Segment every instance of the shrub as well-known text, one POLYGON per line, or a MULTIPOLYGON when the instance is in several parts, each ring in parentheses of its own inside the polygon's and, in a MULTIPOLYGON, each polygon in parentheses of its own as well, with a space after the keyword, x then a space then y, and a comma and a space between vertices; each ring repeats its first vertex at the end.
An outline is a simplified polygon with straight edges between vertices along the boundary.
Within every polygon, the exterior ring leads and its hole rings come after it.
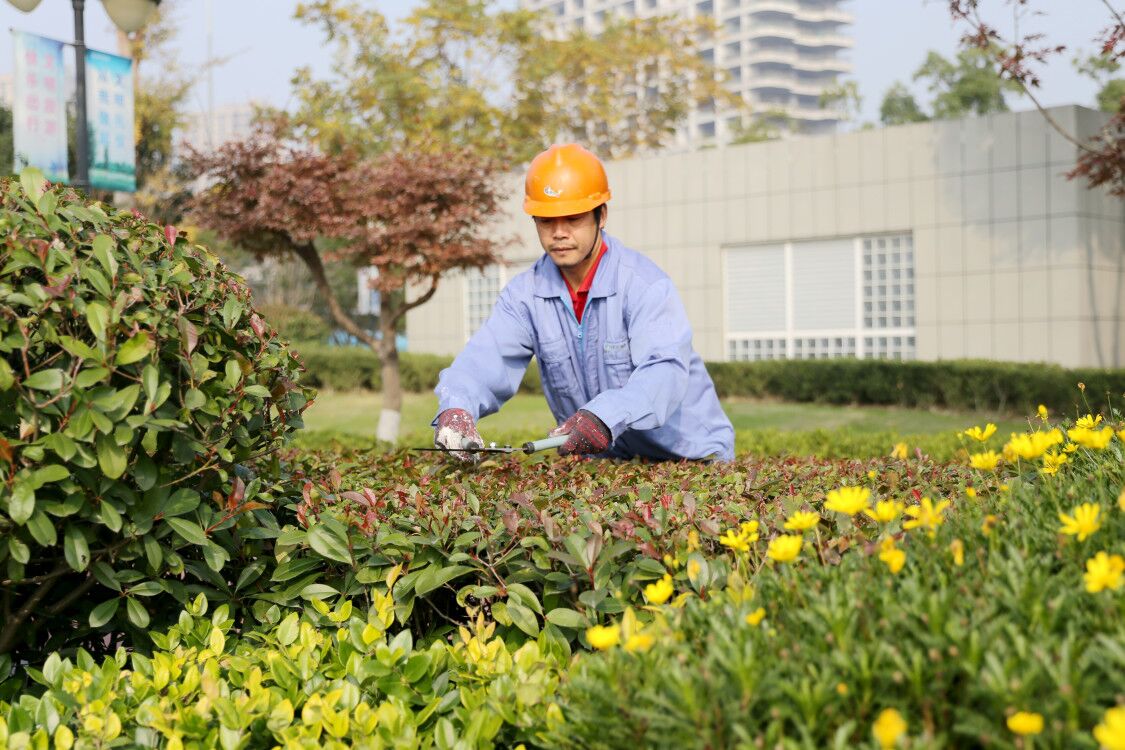
POLYGON ((276 616, 273 626, 239 637, 225 605, 206 617, 207 601, 199 596, 169 631, 152 635, 159 648, 149 656, 119 650, 99 664, 83 650, 72 659, 53 654, 32 675, 46 690, 39 696, 26 695, 11 704, 0 702, 0 747, 47 747, 51 738, 57 748, 122 746, 181 748, 185 747, 446 748, 512 747, 539 738, 558 713, 551 702, 563 665, 559 656, 531 642, 511 652, 483 620, 461 631, 453 642, 417 643, 408 631, 392 631, 394 603, 383 587, 373 591, 375 607, 361 614, 348 600, 331 608, 316 600, 304 615, 276 616))
POLYGON ((0 628, 0 652, 33 652, 75 641, 104 641, 104 631, 148 627, 157 608, 150 597, 204 590, 230 598, 264 569, 255 551, 274 522, 262 509, 273 499, 264 482, 235 467, 272 453, 299 426, 309 392, 296 384, 300 365, 252 309, 249 290, 213 256, 132 214, 82 200, 73 190, 46 185, 31 171, 0 185, 0 478, 0 520, 5 620, 0 628), (237 573, 222 573, 229 563, 237 573))
POLYGON ((324 342, 331 332, 331 327, 325 320, 315 313, 299 307, 277 304, 277 305, 261 305, 258 310, 262 318, 272 325, 283 339, 296 342, 324 342))

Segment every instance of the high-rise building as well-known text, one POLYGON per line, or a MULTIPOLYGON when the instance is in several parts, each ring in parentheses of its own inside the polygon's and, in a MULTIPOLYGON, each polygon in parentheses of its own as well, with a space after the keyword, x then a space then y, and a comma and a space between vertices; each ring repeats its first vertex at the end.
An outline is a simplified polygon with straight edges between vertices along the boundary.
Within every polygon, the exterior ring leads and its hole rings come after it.
POLYGON ((199 150, 210 151, 228 142, 248 138, 254 131, 253 119, 255 114, 255 106, 253 102, 218 105, 210 112, 202 111, 189 114, 181 131, 177 133, 177 146, 182 149, 183 145, 187 144, 199 150))
MULTIPOLYGON (((713 43, 700 46, 699 55, 725 73, 728 87, 748 103, 753 117, 781 120, 788 130, 811 134, 834 132, 840 115, 820 107, 820 93, 837 82, 839 76, 850 71, 850 63, 840 55, 853 45, 846 31, 853 17, 841 8, 845 0, 519 0, 522 7, 543 11, 556 19, 561 33, 576 29, 597 33, 615 14, 624 17, 649 17, 660 14, 677 14, 685 18, 711 18, 719 29, 713 43)), ((741 114, 706 104, 694 109, 678 135, 679 146, 695 146, 729 142, 747 123, 741 114)))

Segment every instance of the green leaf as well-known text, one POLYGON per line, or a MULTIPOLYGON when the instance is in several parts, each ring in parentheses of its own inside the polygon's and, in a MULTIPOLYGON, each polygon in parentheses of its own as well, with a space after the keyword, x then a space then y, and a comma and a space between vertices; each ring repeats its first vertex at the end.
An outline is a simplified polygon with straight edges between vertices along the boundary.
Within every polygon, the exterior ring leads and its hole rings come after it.
POLYGON ((8 499, 8 516, 18 525, 23 525, 31 518, 36 506, 35 490, 27 483, 17 480, 13 488, 12 496, 8 499))
POLYGON ((12 368, 6 360, 0 357, 0 391, 5 391, 11 388, 14 383, 14 376, 12 368))
POLYGON ((118 592, 122 590, 121 584, 118 580, 115 572, 110 565, 103 561, 99 561, 94 563, 91 569, 94 576, 100 584, 106 587, 118 592))
POLYGON ((534 613, 528 608, 522 605, 509 601, 507 608, 508 614, 514 624, 523 632, 532 637, 537 637, 539 632, 539 625, 534 613))
POLYGON ((239 591, 245 586, 260 577, 266 568, 266 562, 263 558, 258 558, 242 569, 235 586, 235 591, 239 591))
POLYGON ((507 586, 509 597, 513 599, 518 603, 531 609, 538 614, 542 614, 542 608, 535 594, 528 588, 524 585, 519 583, 512 583, 507 586))
POLYGON ((25 194, 33 204, 37 205, 47 186, 47 180, 41 171, 34 167, 27 167, 20 171, 20 184, 25 194))
POLYGON ((155 347, 155 342, 152 341, 147 332, 141 331, 124 343, 118 350, 115 359, 115 365, 122 366, 132 364, 141 360, 148 356, 155 347))
POLYGON ((128 619, 134 625, 139 628, 144 628, 148 626, 150 622, 150 617, 147 611, 141 603, 136 599, 129 597, 126 598, 128 619))
POLYGON ((317 522, 309 531, 307 537, 310 546, 322 556, 348 565, 352 564, 352 559, 348 544, 346 528, 339 522, 330 518, 326 518, 317 522))
POLYGON ((133 596, 143 596, 147 597, 154 596, 163 592, 164 588, 158 582, 150 580, 131 586, 128 593, 133 596))
POLYGON ((109 622, 114 616, 119 608, 120 598, 114 598, 104 602, 93 609, 89 616, 89 625, 94 628, 98 628, 109 622))
POLYGON ((104 304, 100 302, 89 302, 86 308, 86 317, 87 323, 91 331, 99 342, 104 342, 105 338, 105 333, 108 326, 110 317, 109 308, 104 304))
POLYGON ((140 454, 134 466, 133 475, 134 480, 140 490, 145 491, 150 489, 155 485, 158 478, 158 470, 155 463, 146 455, 140 454))
POLYGON ((100 234, 94 238, 92 243, 93 255, 111 277, 116 275, 118 269, 118 265, 112 251, 114 247, 114 240, 109 236, 104 234, 100 234))
POLYGON ((27 564, 30 559, 30 549, 27 544, 19 539, 14 535, 9 535, 8 540, 8 547, 11 557, 17 562, 21 564, 27 564))
POLYGON ((287 646, 293 643, 296 639, 299 633, 299 615, 295 612, 288 615, 278 626, 275 631, 277 637, 279 642, 282 646, 287 646))
POLYGON ((333 587, 323 584, 309 584, 301 589, 300 596, 306 599, 313 600, 322 599, 337 595, 339 592, 333 587))
POLYGON ((123 523, 121 515, 112 504, 104 500, 99 504, 99 516, 103 524, 112 531, 116 533, 121 531, 123 523))
POLYGON ((79 372, 75 379, 75 384, 81 388, 88 388, 104 380, 109 376, 110 372, 108 368, 100 367, 85 369, 79 372))
POLYGON ((237 386, 242 376, 242 372, 238 362, 234 359, 229 359, 225 365, 225 383, 229 388, 233 388, 237 386))
POLYGON ((226 549, 212 541, 208 540, 207 544, 203 548, 203 554, 206 564, 212 571, 219 572, 230 559, 229 554, 226 549))
POLYGON ((549 611, 546 616, 546 621, 551 623, 560 627, 576 629, 585 627, 588 623, 585 617, 575 610, 563 607, 559 607, 549 611))
POLYGON ((47 547, 54 546, 57 542, 57 532, 55 526, 47 515, 41 510, 37 510, 26 523, 26 527, 31 535, 40 546, 47 547))
POLYGON ((185 514, 194 510, 198 507, 200 500, 200 496, 197 491, 186 488, 180 488, 174 492, 160 510, 166 518, 185 514))
POLYGON ((97 456, 99 465, 104 475, 111 479, 117 479, 123 475, 129 462, 125 451, 110 435, 98 435, 96 439, 97 456))
POLYGON ((178 518, 166 518, 165 522, 172 527, 175 532, 187 542, 200 546, 205 546, 208 541, 203 529, 197 524, 189 520, 178 518))
POLYGON ((71 472, 65 467, 57 464, 51 464, 36 470, 32 475, 32 484, 37 489, 46 484, 60 481, 69 477, 71 472))
POLYGON ((420 596, 424 595, 466 573, 470 572, 474 569, 467 566, 457 565, 442 567, 432 565, 420 574, 415 584, 415 591, 420 596))
POLYGON ((89 547, 84 534, 78 526, 71 524, 66 527, 64 534, 64 552, 66 560, 72 569, 80 572, 86 569, 90 561, 89 547))
POLYGON ((198 389, 192 388, 185 393, 183 401, 184 408, 194 411, 203 407, 206 403, 206 396, 198 389))
POLYGON ((147 364, 142 371, 142 382, 146 396, 150 400, 154 400, 159 386, 159 370, 154 364, 147 364))
POLYGON ((58 391, 63 387, 64 375, 63 370, 56 368, 46 369, 34 373, 23 381, 23 385, 28 388, 47 391, 58 391))

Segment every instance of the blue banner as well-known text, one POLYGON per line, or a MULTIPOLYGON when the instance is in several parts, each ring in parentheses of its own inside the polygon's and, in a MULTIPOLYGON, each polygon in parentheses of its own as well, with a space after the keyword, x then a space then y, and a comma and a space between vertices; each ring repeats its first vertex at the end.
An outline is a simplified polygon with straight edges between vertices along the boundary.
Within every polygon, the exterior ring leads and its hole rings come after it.
POLYGON ((67 133, 64 82, 63 42, 13 30, 13 47, 15 51, 13 116, 14 168, 17 172, 25 166, 36 166, 53 182, 68 183, 67 133))
POLYGON ((133 63, 131 59, 93 50, 86 50, 87 114, 90 164, 89 169, 91 187, 117 191, 136 192, 133 78, 133 63))

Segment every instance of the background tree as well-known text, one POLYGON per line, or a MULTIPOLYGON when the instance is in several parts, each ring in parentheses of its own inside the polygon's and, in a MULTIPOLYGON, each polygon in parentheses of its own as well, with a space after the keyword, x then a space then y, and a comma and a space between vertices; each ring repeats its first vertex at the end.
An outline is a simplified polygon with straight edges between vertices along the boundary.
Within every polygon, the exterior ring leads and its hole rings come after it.
POLYGON ((895 125, 928 121, 929 117, 919 106, 913 95, 907 87, 900 82, 895 82, 884 95, 880 108, 880 121, 885 125, 895 125))
POLYGON ((495 218, 500 202, 497 162, 474 155, 467 149, 414 152, 394 150, 363 161, 351 150, 328 154, 287 144, 275 136, 261 136, 246 142, 226 144, 210 155, 195 153, 190 157, 194 170, 213 184, 194 199, 195 221, 260 256, 289 254, 303 261, 338 325, 374 350, 382 361, 383 405, 376 437, 389 441, 397 440, 402 400, 395 332, 406 312, 428 301, 436 291, 441 277, 453 269, 482 268, 498 260, 499 243, 479 233, 495 218), (324 260, 342 260, 354 267, 377 266, 380 296, 379 337, 373 336, 357 324, 333 295, 324 260))
POLYGON ((0 104, 0 176, 12 175, 13 169, 14 145, 14 125, 12 111, 0 104))
MULTIPOLYGON (((1020 35, 1018 28, 1010 35, 1005 35, 996 27, 984 21, 980 14, 980 0, 948 0, 951 16, 967 29, 962 39, 962 46, 988 56, 997 67, 997 75, 1004 83, 1017 87, 1030 98, 1050 126, 1079 149, 1078 163, 1068 176, 1072 178, 1085 178, 1089 187, 1105 186, 1115 195, 1125 197, 1125 112, 1120 106, 1095 137, 1084 140, 1068 130, 1042 106, 1037 94, 1040 84, 1038 70, 1067 49, 1064 45, 1054 43, 1043 34, 1020 35)), ((1105 28, 1092 40, 1106 64, 1120 64, 1125 55, 1125 14, 1115 8, 1109 0, 1102 0, 1107 15, 1105 28)), ((1046 15, 1033 0, 1005 0, 1006 4, 1014 8, 1017 23, 1021 14, 1033 13, 1046 15)))
POLYGON ((793 122, 791 117, 784 109, 770 109, 760 113, 755 113, 744 122, 738 125, 730 142, 732 145, 761 142, 780 138, 783 133, 792 130, 793 122))
POLYGON ((932 50, 914 74, 914 80, 924 82, 933 96, 931 105, 934 119, 946 119, 1008 111, 1005 93, 1020 93, 1020 87, 998 76, 998 65, 987 50, 970 49, 959 51, 953 61, 932 50))
POLYGON ((404 20, 399 33, 393 33, 381 13, 346 0, 321 0, 298 5, 297 19, 322 27, 340 62, 332 78, 317 81, 307 67, 293 78, 299 105, 292 124, 322 148, 332 151, 350 147, 369 154, 392 148, 472 147, 476 152, 512 163, 525 162, 550 142, 565 138, 579 139, 605 158, 615 158, 667 144, 694 102, 711 98, 734 110, 745 106, 726 90, 710 65, 695 54, 699 41, 714 38, 714 27, 671 17, 611 21, 597 37, 578 29, 562 35, 547 16, 523 9, 504 9, 495 0, 425 0, 404 20))
POLYGON ((846 80, 835 84, 825 89, 819 96, 818 103, 821 109, 835 111, 842 121, 853 121, 857 119, 862 108, 862 99, 857 82, 853 80, 846 80))
POLYGON ((1119 62, 1111 56, 1101 55, 1090 55, 1075 58, 1074 64, 1078 72, 1092 79, 1098 84, 1099 88, 1095 98, 1098 107, 1102 112, 1116 113, 1122 109, 1122 99, 1125 95, 1125 78, 1114 77, 1120 70, 1121 66, 1119 62))

